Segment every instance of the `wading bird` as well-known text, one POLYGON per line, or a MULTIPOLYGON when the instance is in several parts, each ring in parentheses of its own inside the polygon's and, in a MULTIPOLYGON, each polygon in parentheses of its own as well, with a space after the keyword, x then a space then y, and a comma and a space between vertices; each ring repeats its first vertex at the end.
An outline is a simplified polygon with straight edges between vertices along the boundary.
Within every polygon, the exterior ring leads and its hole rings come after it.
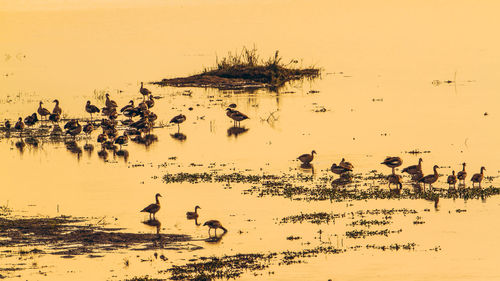
POLYGON ((145 101, 145 97, 151 94, 151 91, 146 88, 143 87, 143 82, 141 82, 141 86, 139 91, 143 96, 143 97, 145 101))
POLYGON ((447 179, 447 184, 448 182, 450 189, 452 185, 455 188, 457 180, 457 175, 456 177, 455 172, 453 169, 452 174, 453 175, 449 175, 447 179))
POLYGON ((398 167, 402 165, 402 159, 399 157, 392 157, 388 156, 381 164, 385 165, 391 168, 392 168, 392 172, 394 175, 394 168, 398 167))
POLYGON ((87 101, 85 109, 90 115, 92 121, 92 114, 97 113, 101 112, 100 111, 98 107, 94 105, 92 105, 90 101, 87 101))
POLYGON ((462 163, 463 168, 461 172, 460 170, 457 175, 457 179, 459 180, 459 184, 461 180, 465 186, 465 180, 467 176, 467 173, 465 169, 466 165, 465 161, 464 163, 462 163))
POLYGON ((435 164, 433 168, 434 172, 434 173, 430 175, 425 176, 418 180, 418 182, 420 182, 424 184, 424 191, 425 189, 425 184, 429 184, 430 187, 432 187, 432 184, 436 182, 438 179, 439 175, 437 171, 438 168, 440 168, 436 165, 435 164))
POLYGON ((59 102, 56 98, 55 100, 52 101, 56 104, 55 105, 53 109, 52 114, 56 114, 60 115, 62 114, 62 110, 59 106, 59 102))
POLYGON ((51 112, 47 109, 42 107, 43 102, 41 101, 40 100, 38 111, 37 109, 38 114, 42 117, 41 118, 48 116, 50 113, 51 112))
POLYGON ((301 161, 304 164, 308 164, 313 161, 314 157, 314 153, 315 155, 316 153, 314 150, 310 153, 312 154, 306 154, 300 155, 297 159, 301 161))
POLYGON ((215 229, 215 237, 216 235, 216 231, 219 227, 220 228, 224 231, 225 234, 227 231, 227 229, 223 227, 219 220, 209 220, 204 223, 203 226, 207 226, 209 227, 208 232, 210 237, 210 231, 211 229, 215 229))
POLYGON ((174 117, 170 120, 170 123, 174 123, 178 125, 178 134, 180 130, 180 124, 184 122, 186 120, 186 116, 182 114, 180 114, 174 117))
POLYGON ((146 207, 142 210, 141 211, 141 212, 145 212, 149 213, 150 218, 151 220, 151 214, 153 219, 155 218, 155 214, 160 210, 160 203, 158 198, 161 197, 162 197, 158 192, 155 196, 156 200, 156 203, 153 203, 146 207))
POLYGON ((481 183, 484 177, 484 170, 486 170, 485 167, 481 167, 480 172, 473 175, 471 179, 472 183, 472 187, 474 188, 474 184, 477 183, 479 184, 479 188, 481 188, 481 183))
POLYGON ((421 177, 423 173, 422 172, 422 166, 421 164, 423 160, 421 159, 423 158, 419 158, 419 161, 417 165, 408 166, 402 170, 402 173, 406 173, 405 172, 415 177, 415 176, 419 176, 421 177))

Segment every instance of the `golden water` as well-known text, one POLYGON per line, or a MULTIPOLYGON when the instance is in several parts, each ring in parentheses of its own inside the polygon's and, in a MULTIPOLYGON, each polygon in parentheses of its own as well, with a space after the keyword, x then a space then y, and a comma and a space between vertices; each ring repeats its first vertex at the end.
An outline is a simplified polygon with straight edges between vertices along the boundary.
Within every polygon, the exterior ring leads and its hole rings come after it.
MULTIPOLYGON (((93 92, 108 91, 120 105, 141 97, 138 92, 140 82, 192 74, 214 63, 216 57, 255 44, 263 55, 272 55, 277 48, 286 59, 298 58, 303 65, 317 65, 324 69, 321 80, 291 84, 280 94, 264 91, 237 94, 203 89, 191 89, 191 96, 182 95, 184 89, 147 87, 163 99, 156 100, 155 111, 163 123, 181 112, 188 117, 180 130, 188 137, 183 143, 170 137, 178 129, 174 127, 154 130, 160 140, 148 148, 131 143, 126 148, 130 153, 129 161, 112 157, 105 163, 94 152, 89 156, 85 151, 79 159, 61 144, 42 143, 38 149, 29 148, 21 155, 10 138, 0 140, 2 183, 0 202, 23 215, 105 217, 107 222, 133 231, 156 232, 141 223, 145 217, 139 210, 153 201, 156 192, 163 194, 162 207, 158 217, 162 224, 162 233, 185 233, 199 239, 207 238, 207 230, 185 220, 185 212, 197 205, 202 207, 200 220, 219 218, 230 231, 219 244, 192 242, 205 248, 194 252, 162 250, 169 262, 140 262, 140 258, 152 257, 153 252, 115 251, 97 259, 79 257, 69 260, 52 255, 34 258, 49 276, 39 275, 38 269, 18 271, 22 280, 120 279, 126 276, 151 275, 174 264, 182 264, 194 256, 202 256, 301 249, 306 241, 318 246, 317 231, 343 245, 417 242, 418 250, 410 252, 359 251, 310 259, 307 264, 273 267, 274 275, 244 275, 242 280, 302 280, 306 278, 318 280, 498 280, 500 273, 496 265, 499 257, 498 231, 499 199, 495 197, 482 201, 441 200, 439 210, 433 210, 431 201, 380 200, 343 203, 290 201, 282 198, 262 198, 241 194, 242 186, 235 185, 229 190, 222 184, 163 184, 160 177, 167 173, 205 171, 210 163, 226 172, 248 169, 256 171, 300 173, 295 157, 316 149, 315 170, 320 174, 343 157, 354 163, 357 172, 367 172, 374 169, 388 173, 379 163, 387 155, 401 155, 405 166, 424 158, 424 173, 430 173, 434 164, 440 165, 440 174, 446 175, 461 168, 460 163, 467 161, 469 176, 485 165, 487 176, 498 177, 500 152, 496 147, 500 140, 495 124, 499 124, 498 89, 500 40, 496 34, 500 4, 492 1, 441 1, 437 2, 405 1, 210 1, 109 1, 0 1, 0 120, 12 119, 34 113, 41 99, 50 110, 56 97, 68 117, 87 117, 84 108, 86 100, 102 105, 93 92), (427 223, 415 226, 409 221, 401 222, 402 233, 356 241, 341 238, 346 225, 276 224, 276 220, 288 215, 315 211, 338 212, 395 207, 415 208, 427 223), (225 114, 225 105, 235 102, 251 118, 242 124, 250 130, 236 137, 227 134, 232 124, 225 114), (403 153, 414 149, 432 152, 418 156, 403 153), (457 80, 451 84, 433 85, 432 80, 457 80), (273 122, 263 121, 275 110, 279 119, 273 122), (302 236, 301 240, 289 241, 284 238, 291 234, 302 236), (125 257, 131 261, 130 267, 123 267, 125 257), (467 209, 467 213, 457 214, 455 209, 467 209), (439 245, 442 251, 427 251, 439 245), (205 166, 192 168, 191 162, 205 166), (327 112, 314 112, 324 106, 327 112)), ((14 258, 0 260, 2 269, 19 262, 14 258)), ((446 187, 446 177, 441 177, 437 186, 446 187)), ((499 183, 495 177, 487 186, 499 183)))

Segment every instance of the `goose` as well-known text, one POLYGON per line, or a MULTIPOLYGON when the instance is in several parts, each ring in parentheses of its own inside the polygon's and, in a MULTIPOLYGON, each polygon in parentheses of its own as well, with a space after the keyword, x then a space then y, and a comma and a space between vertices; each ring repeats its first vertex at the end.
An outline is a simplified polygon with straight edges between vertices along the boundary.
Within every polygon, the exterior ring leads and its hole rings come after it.
POLYGON ((464 186, 465 185, 465 181, 467 174, 465 170, 466 165, 465 161, 463 164, 462 162, 463 167, 462 171, 459 171, 457 175, 457 179, 460 181, 458 182, 463 181, 464 186))
POLYGON ((381 164, 385 165, 391 168, 392 168, 393 173, 394 175, 394 168, 398 167, 402 165, 402 159, 399 157, 392 157, 388 156, 381 164))
POLYGON ((21 131, 21 135, 25 127, 25 125, 21 117, 19 117, 17 122, 16 123, 14 127, 14 129, 21 131))
POLYGON ((9 120, 6 120, 4 124, 5 128, 8 130, 10 130, 11 126, 11 124, 9 120))
POLYGON ((391 184, 395 184, 400 188, 398 189, 402 189, 402 177, 400 175, 394 174, 392 174, 387 177, 387 178, 389 182, 389 190, 391 185, 391 184))
POLYGON ((77 119, 75 125, 76 126, 71 126, 68 130, 67 128, 66 134, 70 134, 74 139, 82 130, 82 126, 78 123, 77 119))
POLYGON ((471 179, 473 187, 474 189, 474 184, 477 183, 479 184, 479 188, 481 188, 481 183, 484 177, 484 170, 486 170, 485 167, 481 167, 480 172, 473 175, 471 179))
POLYGON ((85 107, 86 112, 88 112, 90 114, 91 118, 92 121, 92 114, 97 113, 101 112, 100 111, 98 107, 94 105, 93 106, 89 100, 88 100, 85 107))
POLYGON ((56 113, 51 113, 49 116, 49 120, 52 122, 56 123, 60 121, 60 114, 56 113))
POLYGON ((143 87, 143 82, 141 82, 141 86, 139 92, 142 94, 144 99, 145 99, 145 97, 151 94, 151 91, 146 88, 143 87))
POLYGON ((31 114, 33 115, 28 116, 24 119, 24 123, 28 126, 30 127, 34 125, 36 125, 34 124, 38 121, 37 114, 35 113, 31 114))
POLYGON ((341 175, 348 172, 352 171, 352 169, 349 169, 345 167, 343 167, 335 163, 331 166, 330 170, 334 173, 340 175, 341 175))
POLYGON ((408 166, 402 170, 402 173, 407 173, 413 176, 423 175, 422 174, 422 166, 421 164, 423 160, 422 158, 419 158, 419 161, 417 165, 408 166))
POLYGON ((174 123, 178 125, 178 133, 180 130, 180 124, 184 122, 186 120, 186 116, 182 114, 180 114, 174 117, 170 120, 170 123, 174 123))
POLYGON ((420 182, 424 184, 424 190, 425 188, 425 184, 429 184, 432 188, 432 184, 436 182, 439 176, 437 169, 440 168, 436 165, 435 164, 433 168, 434 172, 434 173, 421 178, 421 179, 417 181, 420 182))
POLYGON ((210 231, 211 229, 215 229, 215 237, 216 235, 216 231, 219 227, 220 228, 224 231, 225 234, 228 230, 225 228, 224 228, 220 222, 221 221, 215 220, 209 220, 204 223, 203 226, 207 226, 209 227, 208 232, 210 237, 210 231))
POLYGON ((349 162, 345 161, 345 160, 343 157, 341 161, 339 164, 339 166, 343 167, 352 171, 354 168, 354 166, 349 162))
POLYGON ((127 132, 125 131, 122 136, 117 137, 114 142, 115 144, 119 144, 120 146, 120 150, 122 149, 122 145, 124 145, 128 143, 128 139, 127 132))
POLYGON ((305 164, 309 164, 314 158, 314 154, 316 154, 316 152, 314 150, 310 153, 312 154, 304 154, 298 157, 297 159, 301 161, 301 162, 305 164))
POLYGON ((43 102, 41 101, 40 101, 38 110, 37 111, 39 115, 40 113, 41 118, 45 117, 49 115, 50 115, 50 111, 47 109, 42 107, 43 102))
POLYGON ((120 111, 121 112, 125 112, 123 111, 129 110, 134 108, 134 102, 135 101, 131 100, 130 99, 129 104, 125 105, 120 111))
POLYGON ((109 97, 109 93, 106 93, 106 99, 105 104, 107 108, 115 108, 117 107, 117 103, 113 100, 112 101, 109 97))
POLYGON ((162 197, 158 192, 155 196, 156 200, 156 203, 153 203, 149 205, 139 212, 145 212, 149 213, 150 218, 151 220, 151 214, 154 220, 155 216, 155 215, 160 209, 160 203, 158 198, 161 197, 162 197))
POLYGON ((88 136, 94 129, 94 128, 93 124, 89 122, 89 123, 86 124, 83 128, 83 132, 88 136))
POLYGON ((62 110, 59 106, 59 102, 56 98, 55 100, 52 101, 56 104, 55 105, 53 109, 52 114, 56 114, 60 115, 62 114, 62 110))
POLYGON ((236 123, 234 124, 239 126, 241 121, 248 119, 250 118, 246 115, 236 110, 232 110, 231 108, 227 108, 226 111, 226 115, 232 119, 236 123))
POLYGON ((194 212, 189 212, 191 211, 186 212, 186 215, 187 219, 194 219, 198 218, 198 215, 197 210, 202 208, 198 206, 195 206, 194 212))
POLYGON ((148 108, 148 109, 154 107, 155 103, 153 99, 153 95, 149 95, 149 100, 146 100, 145 102, 148 108))
POLYGON ((453 175, 449 175, 447 179, 447 182, 449 185, 450 188, 452 184, 455 189, 455 187, 457 180, 457 175, 456 177, 455 172, 453 169, 452 174, 453 175))

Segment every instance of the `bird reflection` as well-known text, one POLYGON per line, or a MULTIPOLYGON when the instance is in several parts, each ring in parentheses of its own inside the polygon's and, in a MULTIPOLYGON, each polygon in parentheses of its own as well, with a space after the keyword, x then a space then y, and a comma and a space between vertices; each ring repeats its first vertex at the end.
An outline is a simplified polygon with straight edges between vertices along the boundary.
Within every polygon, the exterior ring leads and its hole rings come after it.
POLYGON ((352 175, 349 173, 343 173, 345 174, 341 174, 340 177, 332 181, 331 185, 334 189, 335 188, 346 185, 352 182, 352 175))
POLYGON ((198 209, 201 209, 201 207, 197 206, 195 206, 195 208, 194 212, 188 211, 187 213, 186 211, 186 216, 187 220, 193 220, 195 221, 195 225, 197 226, 202 225, 196 220, 198 220, 199 214, 197 212, 198 209))
POLYGON ((183 140, 184 142, 187 138, 187 136, 185 134, 181 133, 177 132, 179 133, 171 134, 170 135, 171 137, 182 142, 183 140))
POLYGON ((15 143, 16 148, 19 150, 20 154, 23 154, 24 150, 24 149, 26 145, 23 139, 21 138, 20 140, 15 143))
POLYGON ((227 132, 227 136, 229 137, 233 136, 237 137, 237 136, 246 132, 250 129, 243 127, 241 127, 234 126, 229 128, 228 128, 227 132))
POLYGON ((142 221, 142 223, 151 227, 157 228, 156 229, 156 234, 157 234, 159 238, 160 236, 161 222, 155 218, 154 219, 150 219, 145 221, 142 221))
POLYGON ((311 171, 312 174, 314 174, 314 165, 309 163, 302 163, 300 166, 301 169, 307 171, 311 171))
POLYGON ((127 162, 129 157, 129 152, 127 150, 119 149, 121 150, 114 151, 114 153, 116 156, 123 157, 125 162, 127 162))
POLYGON ((37 138, 33 137, 29 137, 25 139, 26 144, 27 144, 33 147, 37 148, 39 144, 39 140, 37 138))
POLYGON ((77 142, 73 140, 69 141, 68 141, 64 144, 66 144, 66 149, 72 153, 76 154, 77 156, 77 158, 79 161, 82 153, 82 150, 80 146, 78 146, 77 142))

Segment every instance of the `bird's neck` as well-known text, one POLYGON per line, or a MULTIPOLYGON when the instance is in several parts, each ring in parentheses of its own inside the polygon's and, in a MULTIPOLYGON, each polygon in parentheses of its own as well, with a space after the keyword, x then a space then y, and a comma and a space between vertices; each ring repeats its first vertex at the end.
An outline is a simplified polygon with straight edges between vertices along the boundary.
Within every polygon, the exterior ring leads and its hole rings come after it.
POLYGON ((160 205, 159 199, 157 195, 156 197, 156 204, 159 205, 160 205))

